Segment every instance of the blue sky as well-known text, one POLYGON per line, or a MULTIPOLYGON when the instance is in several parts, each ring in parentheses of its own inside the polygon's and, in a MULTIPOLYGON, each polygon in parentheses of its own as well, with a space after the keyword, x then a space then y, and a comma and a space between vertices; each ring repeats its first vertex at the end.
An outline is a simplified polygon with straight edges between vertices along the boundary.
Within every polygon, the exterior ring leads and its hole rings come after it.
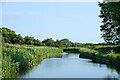
POLYGON ((29 36, 33 36, 36 38, 41 40, 41 41, 47 38, 53 38, 54 40, 59 39, 67 38, 74 42, 90 43, 90 42, 94 43, 103 42, 103 39, 101 39, 100 31, 101 19, 97 16, 99 16, 100 9, 98 5, 98 2, 4 2, 2 8, 2 25, 11 29, 22 35, 23 37, 28 35, 29 36))

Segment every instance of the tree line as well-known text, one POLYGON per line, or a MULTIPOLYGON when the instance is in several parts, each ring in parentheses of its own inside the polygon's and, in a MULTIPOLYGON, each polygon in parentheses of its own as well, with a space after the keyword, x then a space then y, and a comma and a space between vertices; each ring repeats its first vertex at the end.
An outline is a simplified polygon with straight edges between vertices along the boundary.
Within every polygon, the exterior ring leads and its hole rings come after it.
POLYGON ((12 30, 5 27, 4 27, 0 28, 0 29, 2 32, 2 43, 17 44, 23 45, 22 44, 28 45, 43 46, 58 47, 85 47, 92 48, 96 46, 97 45, 109 45, 107 44, 114 45, 110 43, 100 43, 96 44, 90 43, 83 43, 73 42, 66 38, 60 40, 56 40, 56 41, 51 38, 43 39, 45 40, 41 41, 38 39, 33 38, 35 37, 29 36, 22 37, 21 34, 16 34, 15 31, 12 30))
POLYGON ((68 39, 67 38, 59 40, 54 41, 52 38, 48 38, 43 40, 43 41, 38 40, 40 39, 35 39, 34 37, 28 36, 22 37, 21 34, 16 34, 15 31, 12 30, 5 27, 3 27, 1 28, 2 32, 2 43, 17 44, 21 44, 19 45, 24 44, 28 45, 43 46, 58 47, 82 47, 90 45, 94 45, 90 43, 89 44, 85 44, 81 43, 72 42, 68 39))
MULTIPOLYGON (((102 23, 103 23, 100 27, 100 31, 102 32, 101 36, 104 40, 107 43, 100 43, 101 45, 112 44, 120 44, 120 1, 118 2, 103 2, 98 4, 101 8, 99 17, 102 18, 102 23)), ((13 31, 7 28, 3 27, 2 30, 2 42, 13 44, 24 44, 28 45, 43 46, 61 47, 75 47, 90 46, 94 44, 90 44, 74 43, 70 41, 70 40, 66 38, 61 40, 56 40, 55 42, 52 38, 48 38, 42 41, 42 42, 38 39, 34 39, 36 38, 30 36, 26 36, 23 38, 19 33, 18 35, 14 32, 16 31, 13 31)))

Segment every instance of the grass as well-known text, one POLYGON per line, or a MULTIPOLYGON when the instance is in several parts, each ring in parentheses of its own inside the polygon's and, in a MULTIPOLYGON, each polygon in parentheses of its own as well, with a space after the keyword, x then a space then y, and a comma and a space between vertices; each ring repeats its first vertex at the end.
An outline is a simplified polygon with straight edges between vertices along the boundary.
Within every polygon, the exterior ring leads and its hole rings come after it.
POLYGON ((8 44, 4 44, 2 47, 2 53, 3 57, 2 62, 2 77, 5 78, 14 78, 18 77, 18 73, 28 69, 38 64, 44 59, 50 57, 59 57, 59 55, 56 56, 54 53, 61 53, 62 51, 67 52, 69 52, 80 53, 80 57, 83 58, 87 58, 91 59, 95 62, 103 63, 112 65, 116 66, 120 66, 120 45, 116 45, 112 46, 113 45, 106 46, 102 46, 100 45, 96 46, 92 47, 94 46, 89 46, 88 48, 78 47, 71 47, 60 49, 61 48, 49 47, 45 47, 43 46, 39 47, 31 45, 20 45, 8 44))
POLYGON ((95 62, 104 63, 104 64, 108 64, 116 66, 120 66, 120 45, 116 45, 112 46, 113 45, 104 46, 98 45, 100 46, 94 46, 94 49, 91 45, 91 48, 89 45, 89 48, 78 47, 76 48, 64 48, 63 51, 67 52, 71 52, 80 53, 80 57, 82 58, 86 58, 91 59, 95 62))
POLYGON ((2 79, 2 45, 1 36, 1 32, 0 34, 0 80, 2 79))
POLYGON ((18 76, 17 73, 20 71, 22 71, 32 67, 38 64, 44 59, 50 57, 54 55, 54 53, 61 53, 62 51, 63 50, 58 48, 52 47, 40 47, 32 46, 14 45, 8 44, 10 45, 5 44, 2 48, 2 53, 3 57, 2 62, 2 77, 5 78, 14 78, 18 76))

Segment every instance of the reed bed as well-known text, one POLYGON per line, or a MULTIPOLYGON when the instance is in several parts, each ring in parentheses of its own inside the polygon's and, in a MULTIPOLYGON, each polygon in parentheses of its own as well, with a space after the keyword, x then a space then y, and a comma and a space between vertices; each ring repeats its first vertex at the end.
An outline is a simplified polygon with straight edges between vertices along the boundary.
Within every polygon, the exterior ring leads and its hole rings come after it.
POLYGON ((54 56, 54 53, 61 53, 62 51, 63 50, 58 48, 52 47, 43 47, 45 48, 41 47, 31 46, 27 47, 29 46, 26 47, 18 45, 17 46, 15 45, 6 45, 2 47, 2 57, 3 55, 2 64, 2 77, 5 78, 14 78, 18 76, 17 73, 19 73, 19 71, 22 71, 32 67, 38 64, 44 59, 49 57, 54 56))

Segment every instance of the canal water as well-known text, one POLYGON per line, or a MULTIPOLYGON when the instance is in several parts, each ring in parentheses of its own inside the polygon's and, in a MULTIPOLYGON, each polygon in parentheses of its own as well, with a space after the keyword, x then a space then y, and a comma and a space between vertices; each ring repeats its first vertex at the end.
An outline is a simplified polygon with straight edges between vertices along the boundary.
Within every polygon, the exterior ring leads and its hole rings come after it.
POLYGON ((79 54, 75 53, 57 53, 62 55, 62 58, 52 58, 44 59, 40 64, 36 66, 31 70, 26 73, 21 74, 19 77, 22 78, 120 78, 120 74, 114 69, 111 69, 107 67, 108 66, 104 64, 92 63, 90 59, 87 59, 79 58, 79 54))

